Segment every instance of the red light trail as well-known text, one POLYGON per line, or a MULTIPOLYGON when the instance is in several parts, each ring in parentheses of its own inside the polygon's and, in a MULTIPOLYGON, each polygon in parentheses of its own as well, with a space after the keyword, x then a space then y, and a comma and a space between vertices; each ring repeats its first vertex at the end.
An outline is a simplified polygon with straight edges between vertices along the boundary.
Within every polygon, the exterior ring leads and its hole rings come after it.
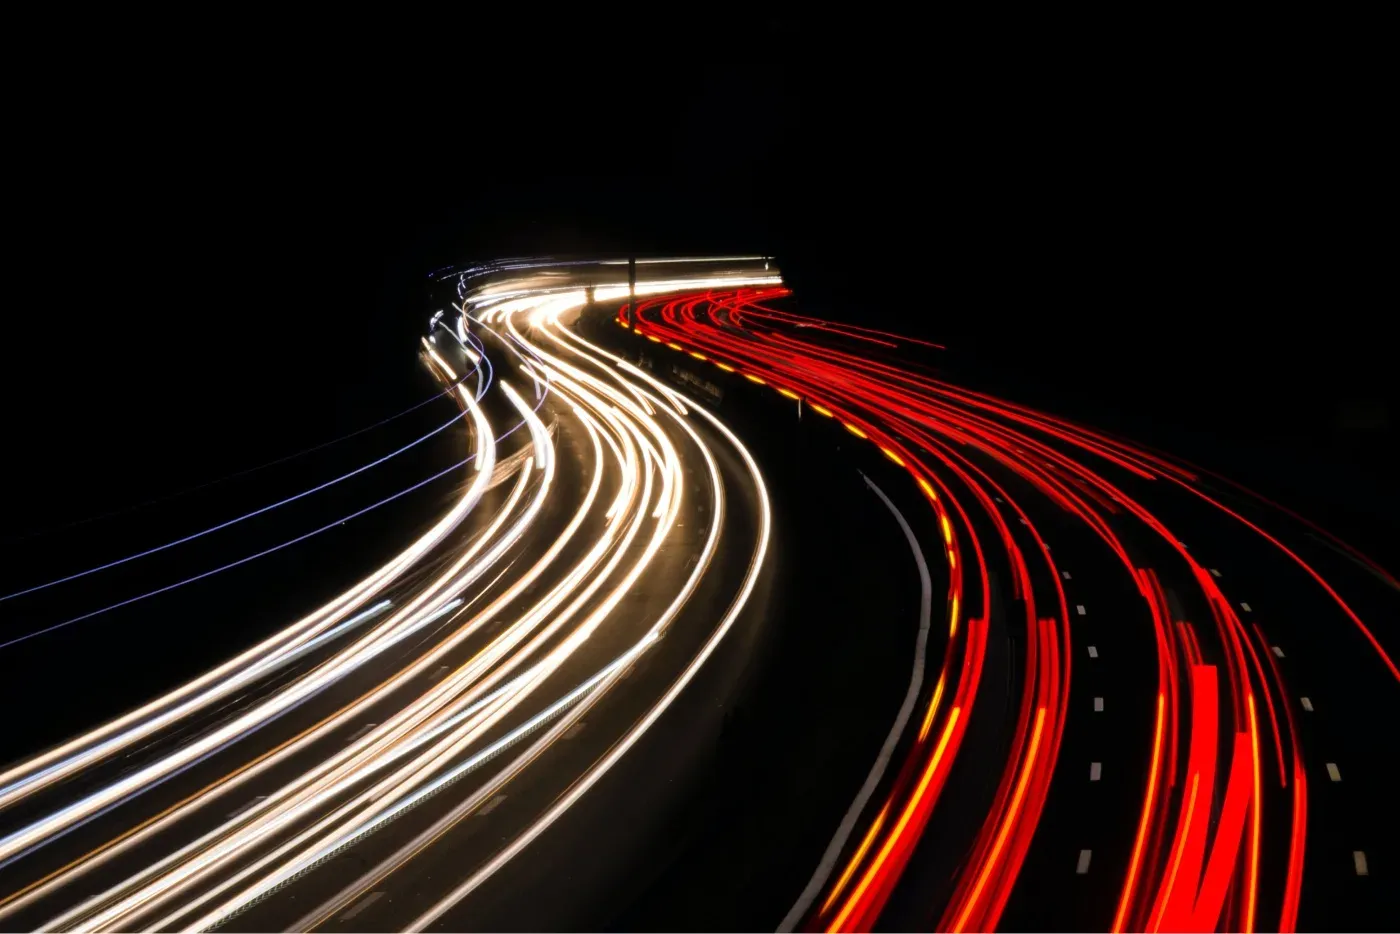
MULTIPOLYGON (((996 929, 1026 859, 1057 772, 1060 744, 1070 706, 1072 638, 1062 573, 1038 525, 1008 490, 968 455, 974 451, 1015 475, 1091 531, 1131 576, 1155 634, 1157 680, 1152 734, 1140 749, 1147 778, 1115 909, 1103 924, 1115 931, 1255 930, 1261 912, 1282 931, 1296 926, 1307 828, 1307 793, 1302 751, 1281 672, 1258 626, 1246 628, 1210 571, 1199 564, 1168 526, 1128 490, 1129 483, 1166 481, 1250 530, 1303 570, 1355 626, 1390 674, 1400 681, 1400 670, 1366 623, 1322 575, 1277 538, 1200 487, 1203 470, 1027 407, 952 385, 899 358, 942 346, 881 331, 813 319, 773 307, 790 293, 780 286, 644 299, 622 309, 616 320, 630 331, 781 394, 871 443, 918 485, 941 531, 949 570, 949 630, 938 678, 903 766, 871 808, 841 867, 803 923, 812 930, 869 930, 900 880, 959 757, 986 665, 990 587, 982 529, 991 528, 1009 567, 1024 662, 1012 736, 992 803, 958 872, 938 927, 954 931, 996 929), (1178 619, 1156 574, 1118 539, 1124 521, 1146 528, 1195 584, 1209 621, 1178 619), (1260 904, 1262 816, 1268 787, 1288 794, 1287 864, 1280 904, 1260 904), (1263 782, 1264 768, 1277 769, 1277 782, 1263 782)), ((1337 542, 1362 564, 1393 580, 1365 557, 1337 542)))

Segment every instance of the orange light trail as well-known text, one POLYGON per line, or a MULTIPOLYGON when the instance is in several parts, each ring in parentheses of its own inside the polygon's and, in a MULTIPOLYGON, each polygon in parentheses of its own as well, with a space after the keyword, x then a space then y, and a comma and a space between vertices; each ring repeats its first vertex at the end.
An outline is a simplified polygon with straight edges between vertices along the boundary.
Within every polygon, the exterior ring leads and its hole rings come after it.
POLYGON ((1006 818, 1003 822, 991 852, 984 864, 971 894, 962 912, 953 927, 953 931, 960 932, 965 928, 969 914, 973 911, 992 870, 996 865, 1009 833, 1019 812, 1042 736, 1046 712, 1046 708, 1040 707, 1037 712, 1036 721, 1028 754, 1006 818))
POLYGON ((1127 875, 1120 897, 1119 904, 1111 930, 1116 934, 1120 934, 1126 926, 1126 917, 1139 872, 1144 845, 1156 795, 1157 781, 1161 762, 1162 740, 1165 712, 1165 695, 1159 690, 1157 697, 1157 713, 1152 756, 1145 798, 1127 875))
POLYGON ((846 868, 838 879, 826 901, 822 905, 819 914, 826 914, 858 867, 873 842, 887 815, 890 804, 886 802, 872 824, 858 848, 849 861, 846 868))
POLYGON ((1245 913, 1241 928, 1244 934, 1252 934, 1254 927, 1257 897, 1259 852, 1261 832, 1261 789, 1259 748, 1254 696, 1252 692, 1247 697, 1248 716, 1253 770, 1253 798, 1251 804, 1251 834, 1245 895, 1245 913))
MULTIPOLYGON (((1183 833, 1175 850, 1170 871, 1164 887, 1164 896, 1151 925, 1152 932, 1158 931, 1177 876, 1182 856, 1186 846, 1187 836, 1183 833)), ((1187 809, 1182 824, 1190 825, 1195 806, 1200 777, 1200 773, 1193 773, 1192 782, 1187 809)))
MULTIPOLYGON (((932 697, 917 739, 922 742, 928 735, 936 715, 945 686, 945 676, 941 674, 932 697)), ((956 625, 956 617, 953 624, 956 625)))
POLYGON ((871 865, 866 871, 856 889, 847 900, 842 910, 828 928, 828 934, 844 930, 846 922, 875 878, 908 824, 934 776, 941 761, 961 712, 960 707, 952 707, 943 733, 914 793, 906 804, 896 825, 892 830, 871 865))

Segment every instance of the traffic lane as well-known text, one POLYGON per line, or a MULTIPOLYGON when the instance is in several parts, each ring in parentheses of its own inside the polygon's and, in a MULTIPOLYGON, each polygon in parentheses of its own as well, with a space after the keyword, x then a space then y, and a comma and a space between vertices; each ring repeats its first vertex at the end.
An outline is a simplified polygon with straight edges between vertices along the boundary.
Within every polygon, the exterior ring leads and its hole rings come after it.
MULTIPOLYGON (((1238 521, 1182 490, 1173 517, 1184 541, 1201 563, 1219 575, 1217 582, 1250 631, 1257 624, 1281 673, 1300 740, 1308 780, 1306 848, 1299 919, 1300 928, 1336 926, 1364 929, 1395 922, 1395 909, 1384 899, 1379 881, 1394 873, 1393 837, 1385 830, 1397 822, 1397 805, 1388 783, 1394 769, 1383 737, 1400 712, 1400 689, 1369 642, 1324 590, 1288 556, 1238 521), (1341 780, 1334 780, 1328 763, 1335 766, 1341 780)), ((1226 504, 1259 522, 1318 571, 1347 601, 1385 645, 1395 630, 1386 623, 1400 611, 1400 595, 1362 567, 1327 548, 1286 517, 1235 499, 1226 504)), ((1285 847, 1292 816, 1266 808, 1264 835, 1265 866, 1285 847)), ((1282 729, 1286 730, 1286 712, 1276 712, 1282 729)))
MULTIPOLYGON (((582 720, 482 807, 374 889, 342 912, 325 926, 336 930, 342 922, 354 929, 399 927, 428 908, 523 829, 639 719, 693 659, 747 575, 756 536, 757 505, 749 491, 734 487, 742 468, 721 449, 713 449, 725 477, 726 514, 716 555, 696 592, 664 636, 582 720)), ((641 830, 651 825, 639 817, 643 801, 661 793, 659 805, 674 800, 675 789, 649 787, 659 779, 645 769, 635 772, 637 758, 650 762, 652 736, 675 733, 669 711, 610 773, 549 830, 443 919, 442 926, 551 929, 577 927, 580 920, 617 910, 607 893, 628 875, 609 866, 633 848, 619 833, 620 857, 598 853, 600 834, 616 832, 621 816, 641 830), (576 866, 565 886, 552 876, 560 839, 565 852, 574 852, 597 877, 582 883, 576 866), (617 785, 629 806, 598 804, 617 785), (636 778, 617 778, 623 769, 636 778)), ((602 627, 588 642, 587 662, 594 670, 630 646, 671 601, 680 582, 690 570, 704 530, 698 524, 690 530, 687 523, 668 539, 648 575, 613 611, 618 624, 602 627)), ((417 834, 467 794, 465 790, 438 798, 356 847, 354 864, 374 865, 417 834)), ((299 908, 334 895, 353 878, 348 862, 339 872, 307 877, 315 896, 297 894, 299 908)), ((270 902, 270 913, 236 919, 252 928, 297 920, 278 916, 270 902)), ((752 602, 732 635, 762 619, 752 602)), ((684 758, 690 758, 688 729, 680 740, 684 758)), ((692 683, 672 708, 691 695, 692 683)), ((588 672, 581 670, 570 675, 575 682, 588 672)), ((673 774, 684 781, 685 767, 673 774)), ((691 513, 703 523, 703 512, 691 513)))
MULTIPOLYGON (((77 851, 46 847, 34 855, 44 857, 36 868, 39 872, 86 852, 88 846, 113 837, 145 816, 154 814, 243 765, 257 751, 271 749, 344 706, 401 669, 427 649, 427 633, 419 643, 405 641, 319 693, 292 712, 142 797, 59 842, 76 841, 77 851)), ((326 758, 327 749, 337 750, 366 723, 383 722, 379 712, 396 710, 405 691, 418 692, 428 686, 417 679, 319 742, 298 751, 238 789, 216 799, 172 828, 92 873, 93 878, 116 881, 224 822, 226 811, 240 810, 245 804, 269 793, 326 758)), ((574 494, 581 498, 582 480, 565 471, 558 479, 560 497, 548 499, 537 521, 541 536, 527 536, 515 552, 502 558, 502 567, 514 561, 528 566, 545 551, 575 512, 574 494)), ((479 633, 442 660, 444 664, 461 664, 490 633, 479 633)), ((489 521, 489 513, 478 511, 479 519, 459 531, 457 538, 464 544, 489 521)), ((478 605, 483 605, 510 585, 509 577, 490 583, 478 605)), ((429 683, 441 672, 437 669, 423 673, 420 678, 429 683)), ((446 619, 430 628, 440 632, 452 624, 446 619)), ((506 491, 500 487, 486 495, 505 497, 506 491)), ((409 590, 398 603, 402 605, 414 591, 409 590)), ((449 554, 456 549, 443 545, 449 554)))
MULTIPOLYGON (((999 926, 1006 929, 1097 930, 1110 927, 1119 891, 1131 854, 1151 753, 1155 716, 1157 656, 1152 617, 1127 568, 1090 527, 1052 502, 1020 475, 969 447, 962 449, 1015 500, 1047 545, 1064 590, 1069 616, 1070 679, 1067 714, 1057 764, 1036 832, 999 926), (1089 852, 1087 872, 1078 871, 1083 852, 1089 852)), ((997 504, 1030 563, 1038 553, 1014 510, 1005 501, 997 504)), ((1038 615, 1059 614, 1059 606, 1043 593, 1048 566, 1033 567, 1038 615)), ((926 920, 935 925, 943 906, 930 898, 926 920)), ((1020 694, 1019 669, 1013 678, 1013 689, 1020 694)), ((1135 550, 1129 535, 1124 547, 1135 550)), ((1001 772, 986 776, 992 782, 1001 772)))

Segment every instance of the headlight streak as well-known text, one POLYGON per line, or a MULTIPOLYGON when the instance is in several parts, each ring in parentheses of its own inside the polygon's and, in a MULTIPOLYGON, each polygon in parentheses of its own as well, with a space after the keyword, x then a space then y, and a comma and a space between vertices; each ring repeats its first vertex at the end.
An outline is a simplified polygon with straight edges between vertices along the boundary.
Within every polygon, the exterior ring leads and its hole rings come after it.
POLYGON ((642 719, 587 773, 573 784, 565 795, 532 825, 500 853, 422 915, 409 924, 406 930, 420 931, 443 915, 531 843, 580 798, 628 751, 675 699, 721 642, 747 602, 763 565, 771 530, 771 511, 765 485, 756 464, 747 450, 720 420, 697 406, 696 411, 724 436, 740 455, 749 471, 759 495, 760 509, 760 533, 743 586, 705 645, 670 688, 642 719))
MULTIPOLYGON (((388 721, 322 766, 303 776, 299 780, 226 825, 224 829, 259 818, 286 812, 286 807, 271 811, 280 800, 307 783, 328 776, 331 780, 358 766, 348 757, 359 752, 362 761, 374 762, 389 748, 387 744, 401 737, 415 716, 420 720, 430 708, 424 706, 435 700, 439 702, 460 676, 450 676, 416 704, 406 708, 394 721, 388 721), (338 766, 341 770, 331 774, 330 769, 338 766)), ((513 531, 501 541, 494 541, 494 531, 509 516, 530 472, 527 468, 522 474, 512 497, 498 515, 493 526, 426 591, 400 613, 398 617, 408 619, 410 614, 436 593, 442 595, 444 586, 459 589, 494 563, 530 524, 545 498, 548 477, 531 508, 518 519, 513 531), (458 577, 453 577, 488 543, 494 544, 478 562, 458 577)), ((298 739, 297 746, 302 745, 340 724, 374 700, 383 697, 422 671, 491 617, 497 604, 493 604, 474 620, 412 666, 364 696, 358 701, 298 739)), ((188 860, 192 845, 154 867, 174 862, 176 857, 188 860)), ((185 877, 204 864, 187 864, 183 868, 185 877)), ((436 603, 430 604, 427 613, 434 610, 446 599, 439 596, 436 603)), ((295 748, 279 749, 280 757, 290 754, 295 748)), ((127 881, 129 885, 152 873, 148 870, 136 879, 127 881)), ((67 917, 53 920, 49 926, 59 926, 67 917)), ((133 907, 141 902, 128 899, 124 906, 133 907)), ((426 623, 419 618, 414 628, 419 628, 426 623)), ((211 839, 212 835, 201 839, 198 843, 211 839)), ((162 890, 172 883, 167 879, 162 890)), ((110 911, 106 917, 116 917, 110 911)), ((233 852, 226 848, 223 853, 233 852)))
MULTIPOLYGON (((372 630, 227 723, 0 841, 10 857, 136 795, 236 741, 449 613, 448 637, 395 675, 311 727, 62 868, 0 901, 0 918, 30 905, 232 791, 349 724, 374 704, 395 703, 397 711, 331 757, 145 869, 50 919, 45 927, 70 930, 216 925, 557 719, 536 742, 478 790, 500 787, 543 752, 572 722, 615 686, 638 657, 659 640, 709 568, 723 518, 723 488, 716 463, 701 437, 683 419, 692 412, 680 394, 653 382, 648 388, 630 381, 558 324, 558 316, 585 298, 579 290, 551 290, 490 303, 479 323, 506 325, 501 342, 543 398, 552 393, 592 440, 595 468, 584 503, 544 556, 466 622, 455 621, 467 606, 466 589, 516 544, 549 494, 557 458, 548 430, 509 383, 496 383, 530 430, 532 450, 506 504, 457 562, 372 630), (632 646, 581 682, 544 700, 544 706, 484 746, 488 731, 528 712, 522 707, 611 615, 656 556, 684 506, 682 461, 669 433, 679 430, 707 465, 714 504, 704 548, 668 606, 632 646), (547 591, 468 661, 405 706, 389 696, 503 611, 546 571, 559 577, 547 591), (602 536, 567 570, 553 566, 600 494, 605 451, 621 469, 621 485, 609 504, 602 536), (519 329, 525 321, 564 353, 605 374, 602 379, 542 348, 519 329), (529 475, 540 477, 532 503, 508 531, 501 531, 530 484, 529 475)), ((28 786, 9 790, 25 795, 146 738, 279 666, 292 663, 388 608, 385 601, 350 618, 454 528, 453 510, 413 547, 314 614, 199 679, 4 776, 28 786)), ((422 345, 437 369, 453 382, 475 424, 480 447, 488 449, 463 500, 474 503, 493 482, 494 449, 477 401, 491 357, 477 351, 461 315, 455 336, 482 382, 474 399, 436 347, 422 345)), ((770 519, 756 464, 740 449, 762 495, 761 532, 745 582, 709 640, 665 696, 621 743, 630 747, 683 687, 733 624, 751 591, 765 553, 770 519)), ((711 416, 701 413, 729 443, 739 442, 711 416)), ((553 819, 552 815, 527 831, 532 839, 553 819)), ((606 770, 590 771, 589 786, 606 770)))
MULTIPOLYGON (((302 679, 295 688, 224 725, 166 758, 113 783, 78 802, 9 835, 0 840, 0 867, 35 843, 100 812, 155 779, 169 774, 264 722, 278 710, 283 710, 330 683, 336 676, 333 667, 318 677, 302 679)), ((386 622, 342 652, 342 666, 358 664, 388 647, 379 638, 393 624, 386 622)), ((494 464, 494 443, 489 425, 467 392, 461 391, 472 415, 480 445, 478 464, 494 464)), ((490 470, 481 472, 454 509, 434 529, 451 524, 473 508, 485 489, 490 470)), ((83 761, 98 757, 98 752, 90 751, 81 757, 72 757, 44 772, 40 778, 47 782, 77 769, 83 761)), ((161 721, 168 721, 178 715, 178 708, 148 722, 141 727, 144 733, 153 732, 161 721)), ((0 797, 0 805, 31 788, 12 785, 0 797)), ((362 587, 355 598, 357 603, 371 592, 371 587, 362 587)), ((257 668, 244 673, 243 682, 255 677, 257 668)))
MULTIPOLYGON (((436 525, 397 558, 324 607, 224 665, 151 703, 83 736, 0 774, 0 808, 35 789, 36 784, 47 784, 148 734, 187 712, 231 691, 227 683, 174 707, 170 706, 241 666, 246 667, 261 655, 265 667, 280 652, 285 653, 347 616, 390 583, 399 573, 452 530, 475 504, 483 488, 479 482, 466 490, 463 497, 436 525), (165 711, 121 733, 119 738, 103 743, 99 741, 164 707, 165 711)), ((494 443, 487 423, 473 402, 468 403, 482 447, 477 454, 494 461, 494 443)), ((10 836, 0 841, 0 865, 13 854, 10 836)), ((469 398, 464 390, 458 389, 464 400, 469 398)))
MULTIPOLYGON (((359 896, 370 886, 376 885, 475 809, 521 768, 532 760, 611 686, 610 682, 599 685, 598 691, 572 713, 569 721, 563 722, 522 755, 496 780, 474 793, 470 798, 389 859, 297 924, 298 928, 309 928, 359 896)), ((623 657, 628 661, 657 639, 684 604, 708 566, 716 545, 723 512, 723 497, 717 468, 707 448, 700 446, 707 464, 716 501, 716 516, 701 555, 687 581, 671 604, 654 623, 652 629, 623 657)), ((589 380, 590 384, 611 392, 606 386, 570 367, 570 371, 589 380)), ((679 424, 698 446, 701 441, 688 425, 679 424)), ((620 659, 604 671, 620 672, 624 666, 620 659)), ((576 336, 560 328, 558 334, 577 341, 576 336)), ((625 591, 630 582, 626 581, 613 594, 619 594, 625 591)), ((556 358, 550 358, 555 365, 566 366, 556 358)), ((560 338, 551 332, 550 337, 557 343, 560 338)))
MULTIPOLYGON (((216 689, 206 692, 166 713, 162 716, 124 734, 117 740, 109 741, 87 751, 80 760, 69 759, 68 763, 49 767, 35 775, 31 775, 21 783, 29 786, 20 790, 25 795, 35 790, 34 782, 47 782, 70 767, 85 765, 111 755, 124 746, 129 745, 170 722, 176 717, 187 715, 221 698, 245 683, 267 675, 305 653, 303 640, 309 638, 304 634, 266 657, 264 661, 247 668, 241 676, 225 681, 216 689), (294 648, 300 644, 304 648, 294 648)), ((275 636, 244 655, 157 701, 152 702, 141 709, 64 746, 38 757, 2 776, 7 777, 25 770, 26 766, 31 768, 43 765, 62 753, 71 750, 85 739, 95 741, 130 722, 140 714, 149 712, 164 704, 172 703, 211 680, 238 662, 265 648, 292 631, 288 630, 279 636, 275 636)), ((395 499, 473 461, 477 455, 473 455, 403 491, 349 516, 339 521, 345 521, 395 499)), ((340 523, 336 522, 299 538, 224 567, 230 567, 294 543, 340 523)), ((503 434, 502 438, 509 436, 516 429, 512 428, 503 434)), ((324 635, 315 637, 314 642, 324 641, 324 635)), ((14 787, 4 790, 8 793, 15 791, 14 787)), ((334 622, 337 617, 331 617, 328 622, 334 622)), ((6 902, 0 899, 0 909, 6 902)), ((329 604, 322 612, 333 606, 329 604)), ((346 609, 341 606, 340 613, 346 609)), ((305 624, 305 619, 298 626, 305 624)), ((337 629, 344 630, 343 625, 337 629)), ((486 486, 494 485, 494 481, 486 486)), ((420 546, 424 540, 420 538, 420 546)))
MULTIPOLYGON (((659 523, 651 541, 641 558, 621 583, 593 614, 555 654, 562 655, 572 651, 612 609, 631 585, 656 552, 667 530, 673 522, 679 506, 679 498, 674 495, 668 481, 678 473, 679 466, 664 434, 656 431, 654 438, 665 446, 664 458, 670 468, 662 472, 668 482, 662 491, 658 509, 665 508, 666 516, 663 522, 659 523)), ((708 562, 708 554, 712 552, 718 529, 717 525, 712 528, 710 540, 706 550, 706 556, 692 574, 690 582, 673 605, 657 624, 657 632, 677 612, 708 562)), ((535 350, 539 355, 555 366, 583 379, 594 386, 599 386, 598 381, 541 351, 535 350)), ((195 929, 205 926, 237 907, 237 903, 229 903, 192 924, 195 929)), ((569 377, 561 375, 556 380, 561 385, 585 398, 590 394, 569 377)), ((258 891, 248 891, 241 898, 245 901, 258 896, 258 891)), ((587 596, 587 591, 574 601, 574 606, 580 605, 587 596)), ((277 884, 276 878, 263 883, 263 888, 277 884)), ((634 523, 628 534, 629 538, 638 530, 634 523)), ((712 470, 716 470, 706 451, 706 458, 712 470)), ((296 871, 293 867, 283 871, 283 876, 296 871)), ((512 322, 507 321, 513 333, 519 337, 512 322)), ((601 583, 605 576, 601 574, 594 585, 601 583)), ((642 502, 646 502, 649 497, 643 494, 642 502)), ((572 612, 566 611, 563 620, 572 612)), ((173 918, 160 923, 166 924, 173 918)), ((636 518, 642 517, 640 511, 636 518)))

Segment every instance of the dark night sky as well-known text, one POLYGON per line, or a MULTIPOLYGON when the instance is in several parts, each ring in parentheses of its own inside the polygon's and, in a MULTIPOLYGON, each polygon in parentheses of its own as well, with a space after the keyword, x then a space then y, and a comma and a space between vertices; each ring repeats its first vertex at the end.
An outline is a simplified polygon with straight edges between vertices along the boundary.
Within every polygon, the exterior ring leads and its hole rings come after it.
POLYGON ((1396 523, 1397 498, 1382 480, 1396 444, 1390 352, 1374 331, 1395 302, 1383 299, 1379 134, 1364 56, 1321 58, 1306 47, 1275 55, 1119 44, 1112 53, 961 49, 949 36, 853 62, 798 25, 710 23, 635 53, 607 51, 590 32, 528 39, 532 55, 555 62, 545 75, 524 55, 476 59, 492 30, 440 34, 426 25, 399 39, 321 35, 317 41, 123 50, 46 72, 13 108, 7 262, 10 290, 3 344, 10 485, 7 530, 78 517, 248 466, 383 417, 413 400, 408 379, 428 268, 468 257, 570 251, 758 250, 778 255, 805 308, 949 339, 1010 393, 1189 450, 1377 543, 1396 523))

